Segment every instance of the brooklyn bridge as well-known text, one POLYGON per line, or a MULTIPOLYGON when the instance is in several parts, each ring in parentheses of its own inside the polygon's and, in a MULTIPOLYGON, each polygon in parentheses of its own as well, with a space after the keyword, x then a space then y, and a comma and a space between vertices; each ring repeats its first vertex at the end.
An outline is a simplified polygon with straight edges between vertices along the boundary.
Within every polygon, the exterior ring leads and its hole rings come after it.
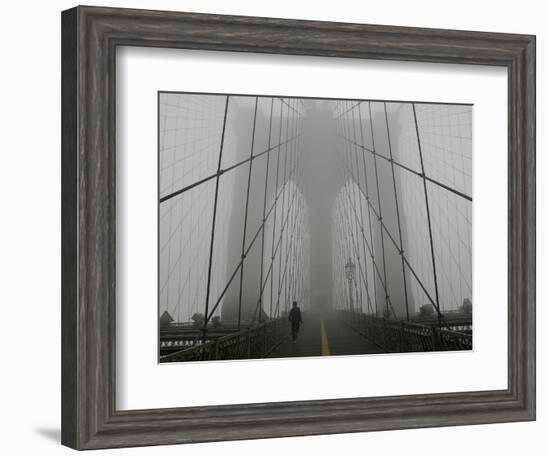
POLYGON ((195 94, 160 92, 159 97, 159 282, 159 362, 292 357, 472 349, 472 106, 434 103, 195 94), (294 301, 302 311, 302 324, 296 342, 290 336, 289 312, 294 301))

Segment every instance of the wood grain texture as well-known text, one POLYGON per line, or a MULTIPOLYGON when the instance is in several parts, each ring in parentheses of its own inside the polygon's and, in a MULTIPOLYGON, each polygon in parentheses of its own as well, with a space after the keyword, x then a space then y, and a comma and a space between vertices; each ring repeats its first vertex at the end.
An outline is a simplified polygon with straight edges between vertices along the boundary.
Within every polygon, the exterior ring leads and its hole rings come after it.
POLYGON ((535 36, 290 20, 89 7, 80 7, 62 12, 62 442, 72 448, 85 449, 261 438, 531 420, 535 419, 535 36), (509 339, 508 386, 507 390, 384 397, 126 411, 115 410, 115 242, 116 224, 115 203, 115 49, 119 45, 376 59, 504 66, 508 68, 509 100, 508 208, 509 212, 509 339))
POLYGON ((77 157, 75 152, 77 148, 78 118, 76 114, 77 86, 77 67, 76 10, 71 10, 62 16, 62 183, 62 282, 61 286, 62 308, 62 390, 64 398, 71 398, 71 400, 62 399, 62 441, 71 446, 75 446, 77 408, 77 377, 75 369, 77 365, 77 351, 72 345, 77 341, 77 297, 78 277, 76 271, 77 259, 77 218, 77 192, 78 184, 77 157))

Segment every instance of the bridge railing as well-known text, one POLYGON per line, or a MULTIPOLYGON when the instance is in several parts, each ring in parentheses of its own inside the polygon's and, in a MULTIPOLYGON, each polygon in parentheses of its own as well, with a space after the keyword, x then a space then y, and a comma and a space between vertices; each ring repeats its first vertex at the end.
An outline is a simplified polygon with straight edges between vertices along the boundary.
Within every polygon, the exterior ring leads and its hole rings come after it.
POLYGON ((437 351, 472 350, 472 334, 408 321, 403 321, 373 316, 368 314, 345 311, 339 311, 350 326, 386 352, 414 352, 437 351))
POLYGON ((208 360, 227 360, 257 358, 263 358, 268 356, 282 341, 288 335, 288 323, 285 318, 267 321, 231 334, 220 337, 204 342, 200 342, 191 347, 166 355, 160 357, 160 363, 171 362, 197 361, 208 360))

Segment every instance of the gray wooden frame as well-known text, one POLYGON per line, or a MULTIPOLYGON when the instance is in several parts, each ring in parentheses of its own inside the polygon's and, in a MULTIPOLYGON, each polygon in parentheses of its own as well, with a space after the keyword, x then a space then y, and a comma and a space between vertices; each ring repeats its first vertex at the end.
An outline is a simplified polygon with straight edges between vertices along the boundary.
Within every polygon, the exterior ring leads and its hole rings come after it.
POLYGON ((535 419, 535 36, 353 24, 89 7, 79 7, 62 12, 62 443, 77 449, 86 449, 353 432, 531 420, 535 419), (508 226, 509 230, 508 295, 508 386, 507 390, 383 397, 123 411, 115 409, 115 48, 120 45, 380 59, 502 66, 508 68, 508 226))

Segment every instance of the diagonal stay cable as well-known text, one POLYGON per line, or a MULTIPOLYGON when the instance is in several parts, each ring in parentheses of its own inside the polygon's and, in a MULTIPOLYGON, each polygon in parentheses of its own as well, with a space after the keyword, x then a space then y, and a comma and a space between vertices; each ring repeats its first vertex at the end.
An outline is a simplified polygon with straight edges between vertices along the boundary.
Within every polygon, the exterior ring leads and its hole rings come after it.
MULTIPOLYGON (((377 157, 385 160, 419 177, 423 177, 422 172, 416 171, 392 158, 386 157, 372 150, 367 147, 357 143, 352 140, 351 139, 341 135, 339 135, 342 139, 355 145, 372 154, 377 157)), ((435 179, 427 175, 423 178, 432 183, 469 201, 473 201, 472 197, 435 179)))
POLYGON ((226 168, 219 168, 216 172, 205 177, 193 183, 179 189, 171 193, 160 198, 158 202, 162 203, 172 198, 188 191, 202 184, 220 176, 225 173, 256 159, 266 154, 280 146, 284 145, 287 143, 294 141, 298 137, 294 137, 288 139, 281 143, 273 146, 265 150, 232 165, 226 168))

